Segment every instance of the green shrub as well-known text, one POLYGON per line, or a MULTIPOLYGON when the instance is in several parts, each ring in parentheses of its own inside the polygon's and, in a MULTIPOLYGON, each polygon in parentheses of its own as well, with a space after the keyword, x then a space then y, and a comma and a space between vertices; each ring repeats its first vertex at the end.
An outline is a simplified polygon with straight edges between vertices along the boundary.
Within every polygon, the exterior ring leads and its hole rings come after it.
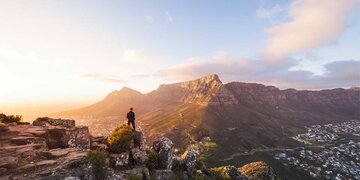
POLYGON ((47 117, 38 117, 38 118, 33 121, 35 122, 47 121, 50 119, 47 117))
POLYGON ((107 142, 109 146, 109 151, 115 153, 119 153, 124 152, 127 150, 129 150, 129 148, 133 142, 132 140, 134 139, 134 133, 132 128, 131 128, 126 124, 124 124, 114 130, 107 138, 107 142))
POLYGON ((219 168, 213 168, 211 169, 214 177, 217 179, 230 180, 231 178, 224 170, 222 167, 217 167, 219 168))
POLYGON ((153 150, 149 150, 147 151, 148 157, 148 158, 146 162, 146 166, 149 170, 154 169, 158 167, 159 161, 160 159, 158 154, 153 150))
POLYGON ((202 148, 205 150, 209 150, 210 149, 218 147, 216 146, 218 145, 214 142, 208 141, 206 143, 205 141, 202 145, 202 148))
POLYGON ((127 179, 130 180, 142 180, 142 176, 133 174, 130 174, 127 179))
POLYGON ((8 115, 8 116, 2 113, 0 115, 0 122, 5 123, 14 123, 12 122, 19 123, 21 120, 22 122, 22 116, 20 115, 8 115))
POLYGON ((89 152, 88 152, 87 156, 88 160, 92 163, 92 170, 95 177, 95 178, 100 180, 105 179, 105 177, 106 173, 104 168, 107 155, 108 154, 104 151, 100 150, 94 150, 89 152))

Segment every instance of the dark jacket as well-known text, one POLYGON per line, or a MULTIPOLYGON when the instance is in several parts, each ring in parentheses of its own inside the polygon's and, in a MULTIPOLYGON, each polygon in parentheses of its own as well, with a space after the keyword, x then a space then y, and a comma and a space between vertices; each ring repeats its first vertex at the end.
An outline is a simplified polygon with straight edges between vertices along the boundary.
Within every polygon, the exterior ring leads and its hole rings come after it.
POLYGON ((135 113, 133 111, 129 111, 127 114, 127 119, 131 121, 134 121, 135 119, 135 113))

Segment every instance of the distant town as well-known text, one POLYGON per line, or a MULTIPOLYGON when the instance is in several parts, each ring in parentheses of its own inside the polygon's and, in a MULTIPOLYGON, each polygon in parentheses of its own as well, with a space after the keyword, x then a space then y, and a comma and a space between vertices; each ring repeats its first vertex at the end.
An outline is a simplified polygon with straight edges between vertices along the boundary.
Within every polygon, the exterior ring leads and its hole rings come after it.
POLYGON ((126 123, 125 118, 126 117, 116 116, 109 116, 100 118, 96 118, 91 116, 88 116, 84 117, 76 117, 73 119, 77 119, 77 124, 80 125, 84 126, 88 126, 91 134, 94 136, 106 136, 110 134, 112 130, 113 130, 118 126, 124 123, 126 123))
POLYGON ((274 155, 274 159, 281 161, 284 166, 291 166, 304 171, 308 172, 311 177, 322 179, 334 179, 338 180, 343 179, 360 179, 360 120, 351 120, 343 123, 320 125, 314 125, 306 128, 307 132, 303 134, 299 134, 292 138, 304 144, 305 146, 294 151, 278 153, 274 155))

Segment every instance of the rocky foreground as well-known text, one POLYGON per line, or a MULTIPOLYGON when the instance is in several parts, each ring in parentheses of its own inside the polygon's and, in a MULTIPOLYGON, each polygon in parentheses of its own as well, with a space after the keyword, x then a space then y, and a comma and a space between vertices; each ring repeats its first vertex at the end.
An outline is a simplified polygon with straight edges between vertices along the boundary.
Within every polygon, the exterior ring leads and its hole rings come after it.
MULTIPOLYGON (((202 152, 199 147, 202 142, 189 146, 183 154, 175 154, 172 141, 166 137, 162 137, 153 142, 152 147, 147 147, 144 134, 138 131, 134 132, 134 136, 126 150, 121 153, 110 153, 106 141, 106 137, 92 137, 89 132, 88 127, 82 126, 83 127, 75 126, 75 120, 51 119, 50 118, 40 121, 36 121, 32 124, 0 123, 0 179, 81 179, 153 179, 157 180, 178 179, 277 179, 271 167, 262 162, 258 162, 254 164, 249 164, 239 168, 232 166, 226 166, 214 168, 207 168, 200 159, 202 152), (94 162, 90 160, 88 153, 95 150, 106 152, 105 163, 100 169, 105 172, 103 178, 99 178, 94 171, 94 162)), ((205 137, 202 141, 207 141, 210 139, 205 137)))

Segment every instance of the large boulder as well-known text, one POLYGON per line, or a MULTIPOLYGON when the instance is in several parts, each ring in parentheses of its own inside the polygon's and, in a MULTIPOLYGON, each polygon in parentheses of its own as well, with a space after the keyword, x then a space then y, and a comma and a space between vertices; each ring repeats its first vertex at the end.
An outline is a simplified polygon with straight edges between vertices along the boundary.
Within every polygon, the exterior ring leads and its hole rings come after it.
POLYGON ((153 148, 155 151, 159 156, 159 168, 171 169, 172 168, 173 158, 173 142, 169 139, 165 137, 162 137, 153 142, 153 148))
POLYGON ((129 154, 125 152, 124 153, 116 154, 111 154, 110 157, 110 162, 113 168, 118 169, 127 169, 129 166, 129 154))
POLYGON ((196 169, 197 160, 199 156, 199 152, 193 149, 191 149, 187 150, 182 156, 183 161, 184 159, 184 163, 186 167, 186 169, 187 171, 190 176, 193 174, 196 169))
POLYGON ((131 149, 131 155, 136 164, 141 164, 145 163, 148 157, 147 156, 146 152, 137 147, 135 147, 131 149))
POLYGON ((275 174, 272 168, 262 161, 257 161, 259 162, 254 162, 247 164, 240 168, 241 173, 245 175, 251 180, 275 180, 277 179, 275 174))
POLYGON ((51 127, 47 129, 47 132, 46 143, 49 149, 59 148, 75 148, 86 149, 90 149, 90 135, 88 127, 82 127, 65 128, 61 127, 51 127))
POLYGON ((67 147, 73 148, 90 149, 90 135, 89 130, 87 126, 79 126, 81 127, 76 127, 72 128, 67 131, 66 130, 66 135, 67 147))
POLYGON ((60 148, 64 148, 68 147, 67 143, 65 139, 66 135, 66 129, 64 128, 58 127, 55 127, 47 129, 46 137, 46 141, 47 147, 51 149, 60 148))

